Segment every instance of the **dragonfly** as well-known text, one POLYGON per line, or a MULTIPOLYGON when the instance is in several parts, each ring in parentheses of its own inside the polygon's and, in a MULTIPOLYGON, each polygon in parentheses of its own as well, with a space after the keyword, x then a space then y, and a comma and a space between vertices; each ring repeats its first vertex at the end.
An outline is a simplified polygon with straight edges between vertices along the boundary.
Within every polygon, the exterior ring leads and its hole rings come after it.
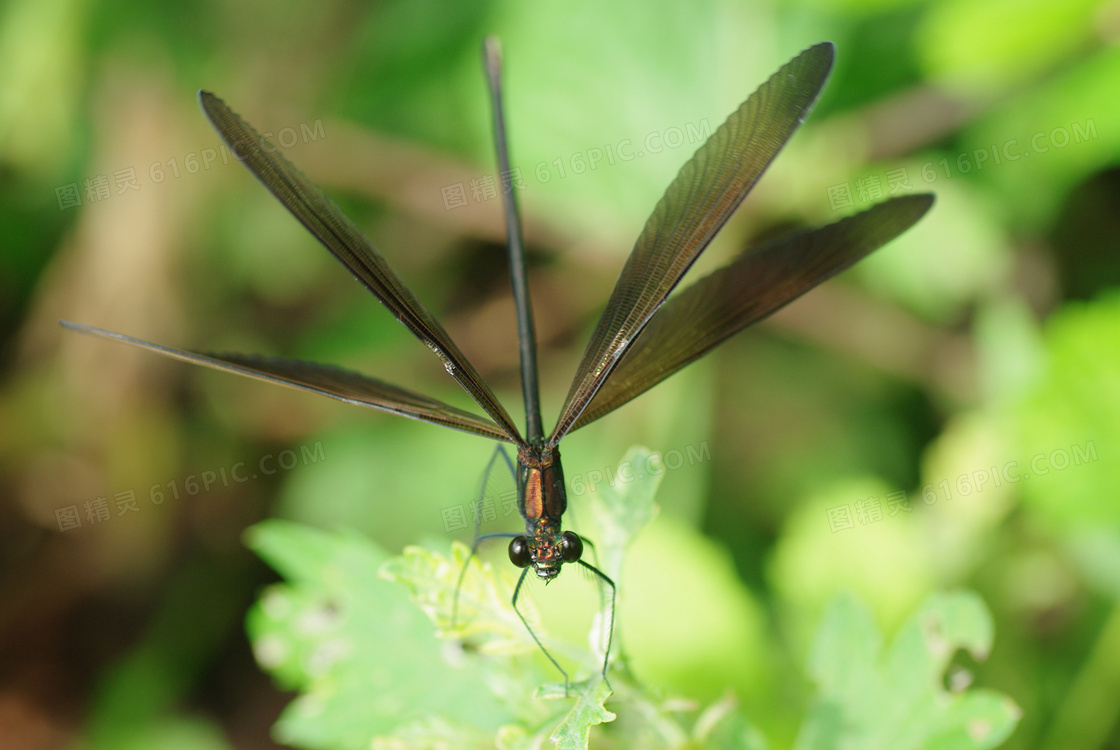
POLYGON ((582 566, 611 590, 611 610, 602 674, 607 677, 614 626, 615 581, 583 558, 584 538, 561 527, 567 501, 559 444, 566 435, 618 409, 741 331, 848 267, 910 228, 933 206, 931 193, 899 196, 820 228, 802 231, 746 249, 735 260, 670 298, 684 275, 726 223, 811 110, 834 64, 835 46, 829 41, 811 46, 786 63, 741 104, 680 169, 641 230, 588 343, 554 427, 546 436, 541 418, 535 333, 517 198, 508 152, 502 100, 500 45, 491 36, 482 44, 507 236, 506 248, 518 326, 521 383, 527 430, 521 432, 502 403, 440 323, 393 270, 384 257, 331 199, 214 94, 200 90, 199 101, 205 116, 238 159, 390 312, 430 349, 485 414, 470 411, 388 382, 331 365, 267 356, 187 351, 64 320, 65 328, 130 344, 168 357, 306 391, 484 437, 516 448, 516 476, 518 509, 525 523, 525 532, 476 535, 472 556, 483 538, 508 537, 508 558, 521 570, 511 603, 536 643, 568 683, 568 674, 544 646, 517 605, 529 571, 547 584, 567 565, 582 566))

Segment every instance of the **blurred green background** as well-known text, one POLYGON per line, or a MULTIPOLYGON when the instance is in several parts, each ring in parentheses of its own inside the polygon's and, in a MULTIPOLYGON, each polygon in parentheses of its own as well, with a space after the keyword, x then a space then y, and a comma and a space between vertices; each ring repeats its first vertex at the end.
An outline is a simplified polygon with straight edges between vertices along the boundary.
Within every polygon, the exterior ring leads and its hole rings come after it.
MULTIPOLYGON (((360 531, 391 551, 421 540, 469 539, 469 504, 492 446, 484 440, 179 363, 60 330, 61 317, 180 347, 287 355, 341 364, 470 407, 438 362, 387 313, 224 151, 197 108, 195 90, 213 90, 285 151, 357 221, 518 415, 515 329, 502 252, 500 204, 486 192, 494 171, 478 48, 484 33, 503 37, 513 164, 520 169, 547 423, 555 416, 593 323, 647 214, 680 165, 736 105, 792 55, 823 38, 838 44, 838 64, 817 109, 692 274, 720 265, 748 243, 800 225, 827 223, 898 192, 935 191, 934 211, 901 239, 626 407, 564 441, 568 481, 589 484, 636 442, 683 458, 664 475, 659 516, 628 560, 622 625, 638 676, 663 693, 709 701, 733 689, 746 715, 781 746, 791 740, 812 689, 802 670, 810 635, 835 592, 857 591, 889 632, 931 590, 958 585, 978 590, 996 616, 995 648, 986 663, 962 665, 1019 703, 1024 719, 1006 747, 1120 747, 1120 46, 1120 2, 855 0, 643 2, 204 2, 11 0, 0 8, 0 649, 0 748, 106 747, 261 748, 287 700, 255 666, 243 629, 244 612, 273 574, 242 544, 243 529, 267 516, 360 531)), ((486 530, 515 530, 521 522, 500 507, 486 530)))

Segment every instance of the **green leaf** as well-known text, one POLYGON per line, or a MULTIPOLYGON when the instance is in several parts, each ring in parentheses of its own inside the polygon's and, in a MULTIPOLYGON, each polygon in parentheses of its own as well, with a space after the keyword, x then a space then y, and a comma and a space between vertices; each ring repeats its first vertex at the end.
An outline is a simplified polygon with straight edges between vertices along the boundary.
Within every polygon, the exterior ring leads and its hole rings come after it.
POLYGON ((375 738, 370 745, 370 750, 447 750, 447 748, 493 748, 492 732, 485 732, 473 727, 452 723, 437 717, 431 717, 399 728, 392 735, 375 738))
POLYGON ((575 750, 588 747, 591 726, 614 721, 617 715, 605 709, 604 702, 610 696, 612 691, 601 675, 597 675, 580 687, 580 698, 572 709, 553 733, 550 738, 559 750, 575 750))
POLYGON ((275 728, 277 740, 303 748, 369 748, 374 739, 402 732, 415 732, 417 724, 439 714, 446 722, 493 732, 510 717, 472 669, 450 666, 429 623, 400 587, 377 577, 376 571, 389 556, 369 541, 350 533, 328 533, 273 519, 254 526, 248 535, 248 545, 288 580, 270 588, 248 614, 247 627, 258 661, 284 688, 301 690, 302 695, 286 708, 275 728))
POLYGON ((942 686, 943 676, 956 650, 964 648, 977 660, 987 657, 994 636, 990 614, 976 595, 967 591, 932 595, 903 626, 886 653, 882 653, 882 637, 865 608, 848 597, 834 602, 820 629, 810 657, 809 670, 821 693, 798 737, 796 749, 843 748, 906 750, 913 749, 964 750, 996 747, 1008 737, 1016 725, 1021 711, 1007 696, 981 689, 948 691, 942 686))
MULTIPOLYGON (((457 542, 452 545, 450 558, 420 547, 407 547, 400 557, 390 559, 381 567, 380 574, 384 579, 401 584, 407 588, 413 600, 437 627, 436 636, 471 641, 474 648, 485 653, 518 654, 534 651, 537 647, 510 605, 514 581, 475 556, 467 563, 469 548, 457 542)), ((531 623, 540 620, 528 598, 518 605, 531 623)))
MULTIPOLYGON (((687 725, 696 704, 653 697, 636 681, 617 639, 609 682, 602 675, 605 611, 594 618, 584 646, 548 633, 554 611, 542 617, 527 594, 517 604, 548 651, 590 677, 578 683, 544 682, 557 676, 510 603, 518 572, 481 562, 463 544, 452 544, 450 555, 414 546, 394 558, 355 533, 329 533, 281 521, 267 521, 252 528, 248 544, 288 580, 268 589, 249 615, 248 628, 259 663, 284 687, 301 692, 276 725, 277 740, 303 748, 365 748, 406 749, 495 747, 512 750, 547 747, 587 748, 594 726, 604 739, 632 747, 766 750, 765 738, 736 712, 736 702, 727 696, 687 725), (616 724, 616 713, 605 706, 614 684, 622 691, 630 721, 616 724)), ((586 519, 604 571, 616 578, 621 574, 623 554, 658 511, 652 499, 661 475, 647 470, 658 465, 647 449, 634 448, 625 455, 612 486, 591 493, 586 519)), ((587 603, 587 586, 570 573, 542 595, 541 607, 564 595, 563 580, 579 584, 570 590, 587 603)))

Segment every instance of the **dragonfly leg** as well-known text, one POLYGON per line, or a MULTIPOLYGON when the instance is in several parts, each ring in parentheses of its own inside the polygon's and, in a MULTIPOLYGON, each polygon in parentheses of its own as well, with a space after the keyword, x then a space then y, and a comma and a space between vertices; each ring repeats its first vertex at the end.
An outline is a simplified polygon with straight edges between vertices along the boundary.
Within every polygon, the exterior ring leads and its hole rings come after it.
POLYGON ((503 445, 498 443, 483 472, 477 498, 472 508, 474 516, 474 531, 473 536, 476 543, 481 538, 479 533, 482 515, 482 505, 485 499, 487 485, 491 474, 499 457, 503 459, 510 474, 516 479, 516 470, 511 460, 504 450, 503 445))
POLYGON ((502 445, 498 444, 490 458, 483 473, 478 496, 473 508, 474 512, 474 534, 470 553, 464 563, 457 581, 453 600, 452 629, 457 623, 457 618, 459 594, 465 574, 471 560, 475 555, 481 542, 494 538, 511 538, 519 535, 515 533, 496 533, 479 535, 482 514, 481 508, 484 498, 489 477, 494 468, 499 456, 505 461, 507 467, 511 474, 516 477, 515 469, 509 457, 504 450, 502 445))
POLYGON ((453 609, 451 627, 454 628, 457 623, 457 616, 459 595, 464 578, 470 562, 477 553, 477 549, 483 541, 496 538, 513 538, 521 534, 510 532, 500 532, 478 536, 475 538, 468 556, 464 563, 457 581, 453 601, 453 609))
POLYGON ((609 681, 607 678, 607 672, 609 665, 611 647, 613 643, 613 630, 617 589, 613 580, 596 567, 580 559, 577 563, 590 571, 610 587, 611 592, 610 611, 607 644, 604 659, 602 674, 609 687, 609 681))
MULTIPOLYGON (((581 536, 581 540, 590 547, 594 558, 594 564, 595 568, 599 568, 601 564, 597 552, 597 548, 593 541, 585 537, 581 536)), ((606 605, 603 586, 601 581, 598 581, 597 589, 599 593, 600 603, 600 610, 605 609, 606 605)))
POLYGON ((565 695, 567 696, 569 689, 569 678, 568 674, 545 647, 538 637, 528 621, 523 614, 517 607, 517 603, 522 586, 528 573, 531 568, 525 568, 520 576, 512 597, 511 603, 513 608, 539 648, 564 677, 565 695))

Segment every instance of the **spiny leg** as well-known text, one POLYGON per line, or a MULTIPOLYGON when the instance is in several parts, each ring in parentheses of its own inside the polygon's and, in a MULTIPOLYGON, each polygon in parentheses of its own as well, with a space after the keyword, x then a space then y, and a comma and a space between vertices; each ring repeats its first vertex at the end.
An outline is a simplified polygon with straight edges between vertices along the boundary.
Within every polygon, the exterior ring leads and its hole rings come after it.
POLYGON ((514 591, 511 603, 514 610, 517 614, 537 645, 549 660, 564 677, 565 695, 567 695, 569 688, 569 678, 568 674, 559 664, 551 654, 544 646, 527 620, 517 606, 520 591, 528 573, 533 568, 525 568, 520 576, 514 591))
POLYGON ((453 613, 451 627, 454 628, 457 623, 457 615, 459 595, 462 583, 471 560, 476 555, 477 549, 482 542, 494 538, 511 538, 519 536, 519 533, 507 532, 497 532, 476 537, 473 543, 469 554, 464 563, 457 581, 453 601, 453 613))
MULTIPOLYGON (((598 557, 596 545, 588 538, 581 536, 581 541, 590 547, 594 558, 594 562, 596 569, 601 565, 600 561, 598 557)), ((600 596, 600 611, 605 607, 605 601, 603 595, 603 590, 601 586, 597 586, 600 596)))
POLYGON ((495 448, 484 470, 477 500, 474 505, 474 536, 470 552, 464 563, 456 584, 453 603, 452 629, 457 623, 457 615, 459 595, 465 574, 470 562, 474 557, 481 542, 493 538, 512 538, 519 534, 500 532, 483 535, 479 534, 482 513, 481 509, 490 475, 499 456, 503 459, 512 476, 517 477, 513 464, 500 443, 495 448))
POLYGON ((613 630, 617 589, 613 580, 596 567, 580 559, 577 563, 589 570, 597 576, 611 588, 611 596, 610 615, 608 627, 608 636, 602 672, 604 680, 609 685, 609 681, 607 678, 607 672, 609 665, 611 648, 613 641, 613 630))
POLYGON ((479 532, 481 523, 483 503, 486 498, 486 493, 491 473, 499 456, 504 460, 510 474, 516 480, 516 471, 512 462, 499 442, 492 454, 483 472, 477 498, 472 508, 474 517, 474 529, 473 536, 476 541, 480 538, 479 532))

